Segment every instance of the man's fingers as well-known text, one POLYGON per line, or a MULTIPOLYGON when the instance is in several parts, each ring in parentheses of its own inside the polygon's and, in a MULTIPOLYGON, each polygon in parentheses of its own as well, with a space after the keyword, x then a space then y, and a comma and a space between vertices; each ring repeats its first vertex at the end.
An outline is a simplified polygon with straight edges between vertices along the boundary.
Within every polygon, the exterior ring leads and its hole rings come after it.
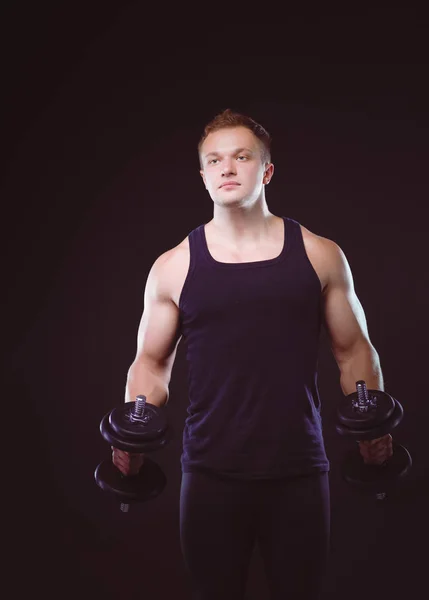
POLYGON ((114 465, 119 469, 122 474, 126 476, 131 475, 136 475, 139 471, 143 464, 144 460, 144 454, 131 453, 120 450, 112 447, 112 460, 114 465))
POLYGON ((142 454, 125 452, 117 449, 113 449, 112 454, 114 456, 126 461, 134 460, 138 460, 143 456, 142 454))
POLYGON ((115 466, 119 469, 122 474, 126 476, 130 475, 134 475, 138 473, 141 467, 141 465, 136 464, 138 465, 128 463, 113 461, 115 466))
POLYGON ((130 468, 129 467, 129 463, 126 462, 115 457, 113 460, 113 464, 118 468, 121 470, 130 468))
POLYGON ((390 458, 393 454, 392 448, 379 448, 381 449, 370 451, 361 451, 360 453, 365 463, 381 463, 390 458))
POLYGON ((379 438, 377 438, 369 440, 365 440, 359 441, 359 444, 365 446, 371 446, 376 445, 380 443, 389 443, 393 440, 391 434, 386 434, 386 435, 379 438))
POLYGON ((392 448, 381 448, 370 452, 361 452, 361 455, 366 465, 367 464, 381 464, 390 458, 393 454, 392 448))

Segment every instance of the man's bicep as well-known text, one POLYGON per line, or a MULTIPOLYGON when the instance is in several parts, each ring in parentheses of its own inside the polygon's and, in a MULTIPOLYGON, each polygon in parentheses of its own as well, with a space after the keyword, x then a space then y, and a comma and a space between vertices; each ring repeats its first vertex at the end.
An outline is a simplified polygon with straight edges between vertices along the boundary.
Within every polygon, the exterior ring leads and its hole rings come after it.
POLYGON ((352 274, 346 258, 341 249, 334 244, 330 250, 330 256, 331 271, 329 281, 324 293, 324 321, 331 343, 332 349, 337 360, 346 360, 360 343, 369 343, 369 337, 365 314, 361 303, 355 292, 352 274))

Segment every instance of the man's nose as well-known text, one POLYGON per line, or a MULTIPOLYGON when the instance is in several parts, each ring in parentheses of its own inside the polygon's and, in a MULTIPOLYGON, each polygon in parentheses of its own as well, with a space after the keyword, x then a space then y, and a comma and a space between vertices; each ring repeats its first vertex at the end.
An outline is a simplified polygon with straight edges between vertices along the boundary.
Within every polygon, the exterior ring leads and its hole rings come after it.
POLYGON ((236 174, 235 163, 232 159, 225 159, 222 166, 222 175, 225 176, 230 175, 234 175, 236 174))

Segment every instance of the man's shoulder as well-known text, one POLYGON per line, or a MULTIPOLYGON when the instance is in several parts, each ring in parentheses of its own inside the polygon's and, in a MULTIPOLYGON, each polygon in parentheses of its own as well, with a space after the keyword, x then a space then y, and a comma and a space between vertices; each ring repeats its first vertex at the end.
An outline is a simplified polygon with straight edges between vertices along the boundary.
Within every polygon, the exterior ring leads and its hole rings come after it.
POLYGON ((176 263, 178 261, 183 260, 184 255, 189 251, 189 242, 186 236, 180 243, 173 247, 167 250, 158 256, 154 264, 160 269, 164 270, 170 268, 172 264, 176 263))
POLYGON ((180 243, 164 252, 156 259, 152 268, 155 271, 159 289, 162 289, 164 295, 174 300, 178 295, 178 291, 182 287, 188 271, 190 261, 189 244, 186 237, 180 243))
POLYGON ((332 282, 344 279, 344 277, 348 268, 345 256, 339 245, 334 241, 330 239, 314 233, 305 227, 301 225, 302 232, 305 249, 309 259, 316 271, 322 283, 323 289, 326 289, 327 285, 332 282))
POLYGON ((328 259, 335 259, 341 249, 337 243, 330 239, 317 234, 311 231, 300 223, 300 225, 306 249, 324 255, 328 259))
POLYGON ((185 260, 189 254, 189 241, 187 236, 180 243, 166 251, 162 256, 163 263, 166 268, 173 268, 185 260))

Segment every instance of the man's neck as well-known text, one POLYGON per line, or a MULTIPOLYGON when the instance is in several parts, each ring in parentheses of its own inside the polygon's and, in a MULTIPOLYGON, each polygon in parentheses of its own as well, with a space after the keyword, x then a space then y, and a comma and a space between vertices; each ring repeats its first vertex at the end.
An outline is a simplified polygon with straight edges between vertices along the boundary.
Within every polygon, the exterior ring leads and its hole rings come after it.
POLYGON ((213 232, 217 239, 228 245, 239 247, 253 246, 264 241, 269 239, 272 235, 273 227, 278 218, 267 210, 265 213, 254 214, 247 214, 229 211, 223 213, 219 211, 215 211, 213 220, 208 223, 209 227, 213 232))

